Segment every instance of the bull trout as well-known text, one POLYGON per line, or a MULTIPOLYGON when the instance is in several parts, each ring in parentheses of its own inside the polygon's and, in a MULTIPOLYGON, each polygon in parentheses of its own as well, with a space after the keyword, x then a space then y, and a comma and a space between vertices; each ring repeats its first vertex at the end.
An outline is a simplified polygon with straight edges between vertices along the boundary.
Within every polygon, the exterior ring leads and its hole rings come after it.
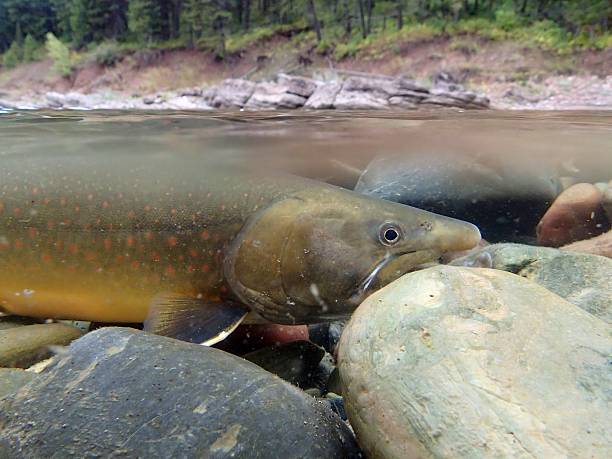
POLYGON ((251 311, 266 321, 285 324, 315 323, 347 316, 373 290, 421 264, 437 259, 443 252, 470 249, 481 239, 476 226, 403 205, 363 196, 330 185, 296 177, 263 176, 209 168, 200 160, 161 156, 149 157, 122 155, 107 158, 85 155, 75 156, 4 157, 0 161, 0 307, 7 312, 33 317, 111 322, 144 322, 146 330, 191 341, 211 344, 227 336, 251 311))

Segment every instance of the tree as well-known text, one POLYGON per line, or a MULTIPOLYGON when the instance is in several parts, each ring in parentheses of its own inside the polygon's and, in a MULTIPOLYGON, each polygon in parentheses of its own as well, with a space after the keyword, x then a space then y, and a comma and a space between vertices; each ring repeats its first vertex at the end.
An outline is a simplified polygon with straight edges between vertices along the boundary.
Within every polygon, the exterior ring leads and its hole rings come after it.
POLYGON ((7 68, 12 68, 16 66, 21 62, 22 56, 22 50, 21 46, 17 41, 13 41, 11 45, 8 50, 4 54, 2 60, 3 65, 7 68))
POLYGON ((155 0, 130 0, 128 11, 128 25, 129 29, 135 36, 140 43, 151 43, 157 40, 161 34, 161 26, 162 22, 160 2, 155 0))
POLYGON ((53 61, 52 69, 60 75, 65 77, 70 75, 72 71, 72 65, 70 56, 70 52, 67 46, 60 41, 53 33, 49 32, 46 36, 46 48, 49 55, 53 61))
POLYGON ((37 51, 38 51, 39 45, 36 40, 29 33, 24 40, 23 49, 23 53, 22 62, 31 62, 35 60, 37 51))

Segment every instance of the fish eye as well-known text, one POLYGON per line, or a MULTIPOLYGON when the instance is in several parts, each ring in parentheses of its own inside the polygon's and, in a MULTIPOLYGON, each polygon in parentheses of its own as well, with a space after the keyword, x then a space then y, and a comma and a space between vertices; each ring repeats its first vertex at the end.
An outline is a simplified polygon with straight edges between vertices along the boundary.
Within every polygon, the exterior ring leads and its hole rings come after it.
POLYGON ((389 223, 385 223, 387 224, 382 225, 380 229, 379 238, 382 244, 390 246, 396 244, 401 238, 401 230, 396 225, 389 223))

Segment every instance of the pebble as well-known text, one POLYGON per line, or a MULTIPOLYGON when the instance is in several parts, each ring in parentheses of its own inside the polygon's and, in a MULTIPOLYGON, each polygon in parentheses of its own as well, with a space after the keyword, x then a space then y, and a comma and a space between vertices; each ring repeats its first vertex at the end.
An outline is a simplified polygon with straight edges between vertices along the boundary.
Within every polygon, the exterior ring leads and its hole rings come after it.
POLYGON ((603 193, 594 185, 586 183, 580 183, 570 187, 562 192, 553 203, 537 225, 537 240, 539 245, 557 247, 577 241, 591 238, 610 230, 610 224, 605 216, 602 205, 603 193))

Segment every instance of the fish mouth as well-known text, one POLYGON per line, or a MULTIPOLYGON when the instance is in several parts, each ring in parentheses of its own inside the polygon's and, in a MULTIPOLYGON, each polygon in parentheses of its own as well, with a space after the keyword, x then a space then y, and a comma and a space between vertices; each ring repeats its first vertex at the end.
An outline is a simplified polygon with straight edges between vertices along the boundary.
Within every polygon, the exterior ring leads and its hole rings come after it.
POLYGON ((389 283, 408 273, 418 269, 421 264, 432 260, 433 251, 429 250, 415 250, 397 254, 387 253, 372 269, 368 275, 364 278, 348 301, 351 306, 355 309, 368 296, 375 291, 383 287, 389 283))

